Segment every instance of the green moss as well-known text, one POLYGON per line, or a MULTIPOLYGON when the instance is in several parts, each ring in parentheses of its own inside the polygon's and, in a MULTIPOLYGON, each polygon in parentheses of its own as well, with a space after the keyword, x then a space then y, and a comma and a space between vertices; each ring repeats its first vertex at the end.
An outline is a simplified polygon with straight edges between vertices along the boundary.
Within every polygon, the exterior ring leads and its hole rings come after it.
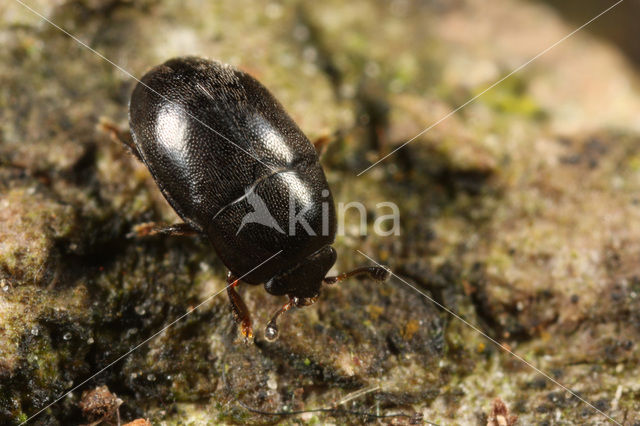
POLYGON ((512 75, 503 81, 498 85, 488 90, 489 86, 479 87, 472 92, 474 96, 482 94, 477 101, 484 103, 494 110, 500 115, 517 115, 534 120, 543 120, 547 115, 543 109, 535 99, 528 93, 527 82, 521 75, 512 75))

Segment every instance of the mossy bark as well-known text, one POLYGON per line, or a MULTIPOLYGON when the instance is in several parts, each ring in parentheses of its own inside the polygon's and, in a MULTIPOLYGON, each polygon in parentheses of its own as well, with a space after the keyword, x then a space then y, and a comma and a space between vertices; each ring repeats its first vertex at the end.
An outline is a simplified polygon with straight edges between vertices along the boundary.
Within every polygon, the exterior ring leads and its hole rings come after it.
POLYGON ((225 270, 206 240, 182 238, 129 239, 125 236, 137 222, 177 220, 145 168, 98 128, 102 118, 127 127, 127 102, 135 81, 13 1, 0 6, 0 123, 0 423, 18 424, 145 340, 153 338, 38 416, 42 424, 82 423, 81 392, 104 384, 123 401, 119 412, 125 421, 141 417, 168 424, 304 422, 365 422, 373 418, 344 412, 317 412, 286 418, 249 412, 245 406, 272 412, 333 406, 359 394, 339 407, 368 413, 419 413, 434 423, 484 423, 497 396, 525 423, 598 423, 607 419, 429 301, 444 305, 617 420, 629 424, 639 421, 640 255, 640 108, 635 71, 613 47, 582 31, 363 174, 357 174, 573 30, 549 9, 533 2, 341 2, 337 1, 304 3, 109 1, 30 2, 31 6, 136 76, 170 57, 191 54, 212 57, 242 67, 268 86, 311 139, 329 135, 333 139, 322 159, 337 202, 362 201, 367 207, 368 231, 372 231, 379 201, 395 201, 401 212, 400 236, 359 236, 351 215, 336 243, 341 271, 368 261, 357 250, 391 266, 398 276, 427 295, 428 299, 397 278, 386 284, 355 280, 324 290, 316 305, 288 313, 281 323, 279 341, 267 343, 259 331, 283 301, 256 287, 240 289, 256 323, 257 339, 247 346, 238 335, 223 293, 158 335, 153 335, 224 287, 225 270))

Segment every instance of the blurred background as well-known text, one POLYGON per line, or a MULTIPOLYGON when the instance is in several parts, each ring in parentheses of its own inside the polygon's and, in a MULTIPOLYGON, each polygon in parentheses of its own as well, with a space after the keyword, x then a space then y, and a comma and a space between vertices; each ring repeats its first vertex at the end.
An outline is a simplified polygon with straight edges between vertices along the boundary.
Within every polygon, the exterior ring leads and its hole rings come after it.
MULTIPOLYGON (((39 424, 113 423, 117 404, 123 423, 145 418, 156 424, 259 423, 407 423, 411 416, 440 424, 487 424, 498 414, 518 416, 520 424, 601 424, 612 419, 628 425, 640 423, 640 297, 640 112, 637 23, 640 4, 626 0, 562 43, 554 44, 615 3, 611 1, 437 0, 349 1, 66 1, 22 0, 27 5, 138 78, 155 65, 175 56, 196 55, 231 63, 266 84, 310 139, 329 138, 322 160, 336 202, 358 201, 366 204, 370 229, 380 211, 375 204, 390 200, 401 208, 400 236, 359 235, 355 217, 346 217, 346 235, 337 238, 337 272, 368 262, 356 249, 391 267, 400 278, 385 284, 355 280, 324 291, 316 305, 291 312, 280 324, 280 340, 267 344, 260 330, 283 301, 258 287, 240 289, 255 319, 256 341, 245 346, 234 325, 223 293, 32 419, 39 424), (579 395, 587 405, 431 302, 442 304, 579 395), (338 406, 339 410, 277 417, 264 413, 338 406), (429 130, 375 166, 368 167, 437 122, 429 130), (553 45, 550 50, 495 86, 490 86, 553 45), (477 95, 481 96, 444 120, 440 120, 477 95), (372 415, 399 414, 410 417, 376 418, 372 415), (509 414, 501 412, 496 397, 506 404, 509 414)), ((128 239, 124 237, 137 222, 178 220, 144 167, 100 130, 102 121, 127 129, 127 104, 136 81, 14 0, 0 6, 0 424, 19 424, 225 286, 225 269, 206 240, 181 238, 128 239)))

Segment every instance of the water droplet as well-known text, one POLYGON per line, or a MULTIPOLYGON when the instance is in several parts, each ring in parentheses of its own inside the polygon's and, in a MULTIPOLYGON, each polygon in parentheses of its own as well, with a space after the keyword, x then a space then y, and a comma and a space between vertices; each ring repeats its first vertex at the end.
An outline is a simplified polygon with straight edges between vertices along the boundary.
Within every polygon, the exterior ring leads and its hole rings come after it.
POLYGON ((374 78, 380 74, 380 66, 374 61, 369 61, 365 66, 365 73, 370 77, 374 78))
POLYGON ((2 289, 4 292, 8 292, 9 288, 9 286, 8 285, 4 285, 2 288, 2 289))
POLYGON ((35 336, 38 336, 39 332, 39 331, 38 327, 33 327, 31 330, 31 334, 35 336))
POLYGON ((72 335, 70 332, 68 332, 64 334, 63 337, 64 340, 67 341, 71 339, 72 335))
POLYGON ((318 50, 313 47, 306 47, 303 51, 303 57, 306 62, 315 62, 318 56, 318 50))
POLYGON ((150 374, 147 376, 147 380, 151 382, 155 381, 156 379, 156 378, 154 374, 150 374))
POLYGON ((142 316, 143 315, 146 313, 145 307, 141 305, 137 305, 134 309, 137 314, 142 316))
POLYGON ((296 40, 301 41, 305 41, 309 38, 310 34, 310 31, 308 27, 303 25, 298 25, 294 28, 293 33, 293 35, 296 40))

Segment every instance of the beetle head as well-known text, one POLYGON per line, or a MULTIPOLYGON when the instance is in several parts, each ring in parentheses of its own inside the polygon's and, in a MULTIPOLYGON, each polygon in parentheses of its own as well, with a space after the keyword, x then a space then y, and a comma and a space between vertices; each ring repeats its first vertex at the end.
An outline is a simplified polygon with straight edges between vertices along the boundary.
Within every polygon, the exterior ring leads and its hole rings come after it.
POLYGON ((265 289, 270 293, 276 295, 282 295, 286 294, 292 297, 305 298, 314 297, 318 295, 320 287, 325 276, 335 262, 337 257, 336 251, 332 247, 327 245, 306 258, 293 268, 285 272, 275 276, 265 283, 265 289))

